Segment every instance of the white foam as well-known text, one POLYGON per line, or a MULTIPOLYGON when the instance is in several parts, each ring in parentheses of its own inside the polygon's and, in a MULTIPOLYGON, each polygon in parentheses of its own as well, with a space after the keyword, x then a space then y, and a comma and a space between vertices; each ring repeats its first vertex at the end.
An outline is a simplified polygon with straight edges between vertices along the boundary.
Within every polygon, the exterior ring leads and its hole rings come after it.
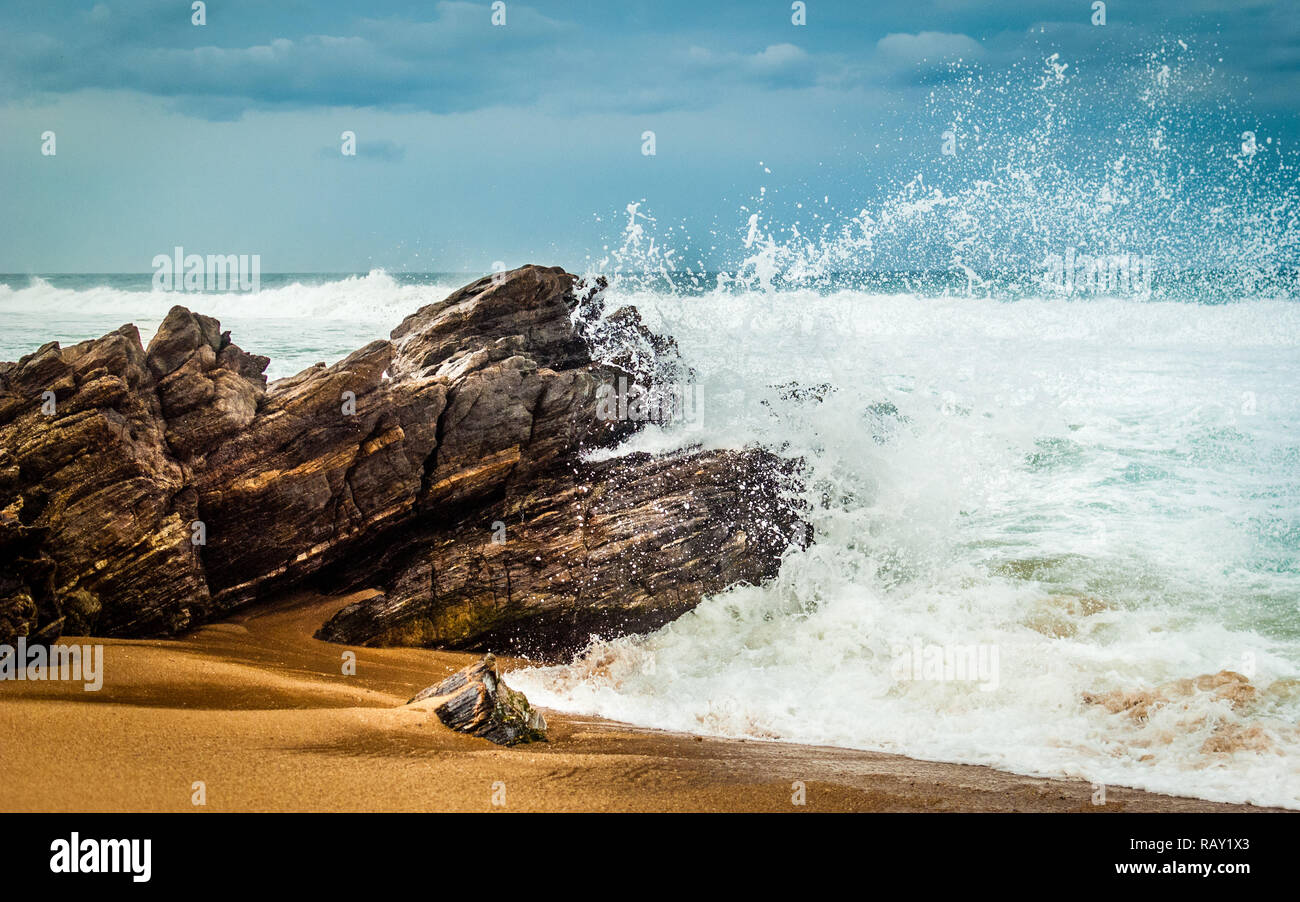
POLYGON ((689 300, 643 292, 634 298, 652 327, 670 329, 699 378, 700 421, 638 436, 631 447, 663 450, 677 441, 729 448, 755 441, 807 459, 816 545, 790 554, 775 582, 724 592, 651 636, 603 643, 574 666, 517 672, 511 679, 539 705, 669 729, 839 745, 1233 801, 1300 807, 1296 680, 1300 678, 1300 572, 1274 565, 1300 521, 1300 475, 1297 460, 1300 306, 1271 300, 1222 306, 1124 301, 936 299, 840 292, 827 296, 798 291, 713 295, 689 300), (1084 693, 1147 688, 1221 670, 1251 668, 1260 701, 1239 711, 1207 691, 1171 701, 1142 723, 1082 700, 1084 693), (1002 672, 995 692, 965 683, 897 681, 890 672, 897 645, 996 645, 1002 672), (821 404, 784 397, 773 384, 835 385, 821 404), (1214 751, 1214 742, 1251 727, 1266 750, 1214 751))
POLYGON ((333 363, 372 340, 384 338, 403 318, 424 305, 443 299, 456 285, 405 283, 378 269, 366 275, 319 281, 297 281, 248 293, 212 293, 130 290, 102 285, 73 288, 58 287, 38 276, 19 288, 0 284, 0 312, 5 328, 0 334, 0 359, 15 360, 53 339, 68 344, 99 337, 125 323, 135 323, 146 345, 169 310, 177 304, 218 319, 243 349, 272 358, 267 373, 273 379, 291 375, 318 362, 333 363))
POLYGON ((62 315, 111 315, 123 317, 123 323, 134 319, 159 320, 176 304, 216 317, 247 319, 270 318, 318 318, 356 320, 381 319, 394 325, 421 305, 444 298, 455 286, 402 284, 385 271, 377 268, 364 276, 349 276, 336 280, 305 284, 299 281, 254 292, 178 292, 154 290, 126 290, 100 285, 76 289, 55 287, 46 279, 33 275, 28 285, 16 288, 0 283, 0 313, 28 313, 62 315))

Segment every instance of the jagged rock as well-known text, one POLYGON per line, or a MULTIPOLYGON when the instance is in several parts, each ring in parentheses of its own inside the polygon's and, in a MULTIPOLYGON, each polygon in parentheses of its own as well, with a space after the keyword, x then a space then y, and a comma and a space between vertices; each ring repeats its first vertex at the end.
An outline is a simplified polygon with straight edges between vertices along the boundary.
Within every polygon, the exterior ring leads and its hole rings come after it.
POLYGON ((406 318, 387 341, 375 341, 341 361, 266 385, 267 358, 242 352, 212 318, 174 307, 145 351, 133 326, 64 350, 52 343, 14 364, 0 364, 0 521, 31 532, 0 546, 0 630, 86 629, 126 636, 169 634, 307 580, 324 589, 376 588, 383 596, 338 615, 321 634, 342 642, 412 642, 484 649, 490 642, 551 657, 576 649, 594 632, 607 636, 655 627, 695 605, 704 593, 773 575, 799 519, 781 491, 791 469, 762 451, 685 453, 662 459, 641 455, 592 463, 584 455, 619 442, 642 424, 600 414, 600 388, 617 380, 663 381, 683 374, 671 342, 649 333, 631 307, 604 317, 599 285, 584 287, 561 269, 529 266, 475 282, 406 318), (504 545, 488 544, 497 521, 508 525, 504 545), (57 414, 41 412, 44 391, 56 395, 57 414))
POLYGON ((417 522, 440 522, 501 492, 507 480, 557 465, 563 454, 616 441, 631 431, 626 423, 606 423, 594 417, 594 397, 600 381, 615 374, 591 363, 570 316, 577 305, 573 277, 556 268, 526 267, 503 276, 481 280, 407 317, 388 341, 373 342, 332 367, 318 366, 270 385, 250 426, 212 452, 194 477, 209 538, 204 557, 215 605, 227 609, 309 576, 365 541, 391 542, 398 530, 417 522))
POLYGON ((160 325, 147 350, 148 365, 156 380, 166 426, 166 438, 175 457, 188 462, 208 452, 224 439, 246 428, 253 420, 266 387, 265 371, 270 358, 248 354, 231 343, 229 332, 222 333, 216 320, 175 305, 160 325))
POLYGON ((408 380, 396 386, 383 379, 393 351, 389 342, 375 341, 331 367, 318 366, 270 386, 251 425, 216 448, 194 476, 199 507, 209 528, 204 556, 215 604, 222 608, 234 608, 279 586, 294 583, 345 553, 357 538, 379 533, 413 517, 427 462, 437 444, 437 424, 445 403, 446 385, 435 380, 408 380))
POLYGON ((544 659, 559 659, 586 646, 593 635, 612 636, 653 630, 693 608, 705 595, 738 583, 758 583, 775 575, 784 549, 800 541, 798 516, 781 498, 781 480, 792 468, 764 450, 683 453, 661 458, 639 453, 598 463, 579 463, 542 481, 509 486, 502 502, 420 535, 404 546, 389 546, 349 562, 337 581, 343 587, 377 587, 383 593, 343 608, 317 634, 325 640, 376 646, 408 644, 476 650, 497 649, 544 659), (374 573, 391 574, 377 582, 374 573))
MULTIPOLYGON (((49 601, 27 589, 40 615, 26 627, 40 632, 62 617, 57 599, 79 598, 82 610, 100 609, 96 629, 104 634, 149 635, 182 629, 208 611, 208 591, 200 559, 190 540, 190 525, 197 517, 196 496, 165 440, 165 423, 155 381, 135 326, 124 326, 106 337, 64 348, 53 342, 17 362, 0 368, 0 472, 0 509, 11 524, 32 528, 39 545, 20 553, 13 544, 0 545, 0 574, 29 569, 23 560, 49 559, 54 565, 49 601)), ((26 605, 20 590, 17 604, 26 605)))
POLYGON ((408 701, 410 705, 426 703, 445 725, 452 729, 487 739, 498 744, 510 746, 521 743, 546 740, 546 721, 541 712, 532 707, 523 693, 510 689, 501 678, 493 655, 487 654, 479 661, 467 666, 439 683, 425 689, 408 701))
POLYGON ((392 375, 450 373, 468 359, 484 353, 498 360, 525 348, 539 363, 559 369, 579 367, 591 362, 587 344, 569 317, 580 301, 575 292, 575 278, 558 267, 526 266, 511 272, 485 277, 408 316, 390 335, 399 353, 392 375))

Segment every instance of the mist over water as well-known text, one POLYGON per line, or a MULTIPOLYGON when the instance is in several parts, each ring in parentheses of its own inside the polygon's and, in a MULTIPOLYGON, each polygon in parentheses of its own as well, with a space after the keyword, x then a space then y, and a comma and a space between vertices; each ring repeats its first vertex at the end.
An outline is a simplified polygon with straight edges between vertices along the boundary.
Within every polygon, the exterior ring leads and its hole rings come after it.
MULTIPOLYGON (((510 678, 537 704, 658 727, 722 735, 833 744, 1233 801, 1300 807, 1300 281, 1296 159, 1260 126, 1214 103, 1214 69, 1175 42, 1116 70, 1078 78, 1070 62, 1053 56, 999 78, 958 70, 918 112, 917 162, 882 199, 859 202, 851 185, 840 198, 761 190, 729 220, 700 238, 658 227, 650 200, 628 204, 611 252, 592 260, 590 276, 609 275, 607 310, 634 303, 652 328, 676 339, 696 398, 688 421, 649 427, 616 452, 760 444, 804 461, 801 489, 815 543, 791 548, 774 582, 724 591, 651 636, 600 639, 573 665, 519 671, 510 678), (994 679, 935 679, 898 664, 925 647, 997 650, 994 679), (1052 260, 1113 260, 1148 259, 1143 279, 1055 278, 1052 260), (1198 678, 1227 669, 1249 678, 1249 690, 1224 692, 1198 678)), ((218 317, 244 349, 271 357, 273 379, 342 357, 470 278, 373 273, 361 276, 264 278, 258 295, 152 293, 148 276, 0 278, 0 359, 15 359, 51 339, 82 341, 134 320, 147 338, 175 302, 218 317)))

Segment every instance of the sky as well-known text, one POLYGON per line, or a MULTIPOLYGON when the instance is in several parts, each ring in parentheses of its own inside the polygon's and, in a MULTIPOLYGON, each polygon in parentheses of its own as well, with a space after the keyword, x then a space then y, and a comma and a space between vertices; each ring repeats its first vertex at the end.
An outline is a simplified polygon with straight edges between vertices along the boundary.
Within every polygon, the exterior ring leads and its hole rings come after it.
MULTIPOLYGON (((0 273, 148 272, 154 256, 182 245, 188 253, 260 254, 263 272, 482 271, 536 261, 582 271, 619 243, 629 202, 652 214, 659 230, 682 229, 702 266, 723 264, 743 237, 748 213, 758 202, 859 209, 912 175, 940 168, 945 89, 964 77, 997 78, 1055 55, 1099 92, 1093 129, 1102 136, 1124 112, 1107 109, 1104 93, 1175 43, 1192 63, 1185 107, 1209 142, 1234 141, 1242 124, 1289 147, 1300 137, 1300 4, 1293 0, 1117 0, 1106 4, 1103 26, 1091 0, 805 0, 803 25, 785 0, 505 1, 504 24, 494 25, 492 3, 210 0, 200 26, 187 0, 80 2, 5 0, 0 18, 0 273), (356 156, 341 153, 344 131, 356 134, 356 156), (654 132, 654 154, 646 154, 645 132, 654 132)), ((963 107, 966 127, 982 115, 977 101, 963 107)))

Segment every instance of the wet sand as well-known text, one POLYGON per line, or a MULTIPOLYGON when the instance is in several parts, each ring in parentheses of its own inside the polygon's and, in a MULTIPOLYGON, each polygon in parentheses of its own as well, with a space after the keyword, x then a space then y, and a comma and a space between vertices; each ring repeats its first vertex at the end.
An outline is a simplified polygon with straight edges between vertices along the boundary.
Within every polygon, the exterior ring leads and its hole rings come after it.
POLYGON ((80 683, 0 681, 0 811, 1079 811, 1207 811, 1264 810, 1108 787, 1106 806, 1092 805, 1092 787, 1085 782, 1021 777, 983 767, 923 762, 892 755, 782 743, 702 738, 547 712, 551 741, 508 749, 452 732, 424 709, 403 707, 407 698, 474 659, 474 655, 413 649, 356 649, 356 675, 342 674, 344 647, 314 640, 311 633, 349 599, 301 595, 255 609, 177 640, 76 640, 105 644, 104 685, 99 692, 84 692, 80 683), (194 805, 195 781, 205 784, 206 806, 194 805), (796 780, 804 785, 805 805, 792 803, 796 780))

